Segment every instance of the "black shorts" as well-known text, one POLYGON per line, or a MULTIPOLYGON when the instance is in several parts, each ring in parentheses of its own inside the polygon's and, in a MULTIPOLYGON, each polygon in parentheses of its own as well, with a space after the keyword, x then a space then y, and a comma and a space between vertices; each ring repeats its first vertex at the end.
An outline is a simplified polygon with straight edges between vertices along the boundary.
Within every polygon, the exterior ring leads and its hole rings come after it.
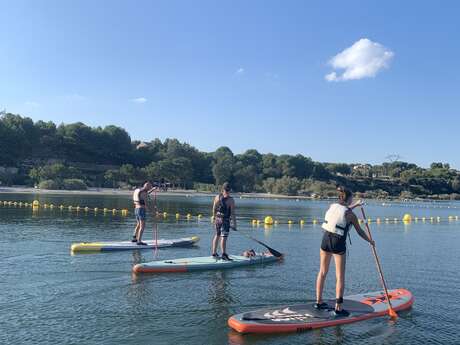
POLYGON ((216 217, 215 220, 215 227, 216 235, 220 237, 228 237, 230 230, 230 221, 227 219, 223 219, 219 217, 216 217))
POLYGON ((326 231, 325 230, 323 236, 322 240, 321 247, 322 250, 330 253, 342 255, 346 253, 346 234, 344 235, 343 236, 326 231))

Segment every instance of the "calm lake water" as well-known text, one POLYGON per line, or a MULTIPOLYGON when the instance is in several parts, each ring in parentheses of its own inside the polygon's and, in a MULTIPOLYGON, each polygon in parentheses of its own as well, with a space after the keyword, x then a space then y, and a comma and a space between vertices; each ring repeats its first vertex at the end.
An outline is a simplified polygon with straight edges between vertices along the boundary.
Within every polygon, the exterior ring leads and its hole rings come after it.
MULTIPOLYGON (((412 311, 404 312, 395 324, 383 318, 298 334, 274 335, 240 335, 228 329, 227 320, 233 314, 263 307, 303 302, 314 299, 314 283, 318 267, 321 234, 320 225, 280 225, 267 229, 252 226, 249 220, 271 215, 280 221, 322 218, 328 202, 315 201, 236 199, 240 230, 251 234, 287 255, 283 262, 264 266, 229 270, 134 277, 130 272, 134 263, 154 260, 153 250, 70 256, 69 248, 72 242, 130 239, 134 224, 132 213, 127 217, 53 209, 33 213, 30 208, 0 206, 0 344, 307 344, 460 344, 459 266, 460 221, 448 221, 446 217, 460 215, 460 203, 392 203, 370 202, 366 209, 369 217, 401 217, 405 212, 420 217, 441 216, 441 222, 413 222, 409 224, 371 224, 387 282, 390 288, 405 287, 416 296, 412 311)), ((209 255, 212 232, 209 218, 177 221, 172 216, 158 225, 161 239, 198 235, 201 239, 198 247, 163 249, 158 253, 161 259, 209 255)), ((353 230, 349 250, 345 295, 373 291, 381 289, 371 250, 353 230)), ((67 196, 12 194, 0 194, 0 200, 30 201, 35 199, 56 204, 114 208, 131 208, 129 196, 67 196)), ((159 197, 159 208, 170 213, 210 215, 211 197, 159 197)), ((237 233, 231 233, 228 252, 237 254, 248 248, 263 249, 237 233)), ((326 285, 325 297, 334 298, 334 271, 332 265, 326 285)), ((152 238, 152 225, 149 221, 144 238, 152 238)))

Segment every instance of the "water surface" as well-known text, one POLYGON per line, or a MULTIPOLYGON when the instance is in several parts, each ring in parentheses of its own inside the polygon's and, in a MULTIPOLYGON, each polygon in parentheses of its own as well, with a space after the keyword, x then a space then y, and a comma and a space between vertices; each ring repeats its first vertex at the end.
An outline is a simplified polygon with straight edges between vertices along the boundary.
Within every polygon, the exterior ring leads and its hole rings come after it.
MULTIPOLYGON (((405 287, 415 295, 414 309, 402 314, 396 323, 380 318, 357 323, 298 334, 278 335, 240 335, 227 328, 227 318, 234 314, 262 307, 304 302, 314 298, 321 230, 319 225, 289 226, 285 222, 290 219, 295 221, 321 219, 329 203, 322 201, 237 199, 240 232, 247 232, 288 255, 282 263, 231 270, 160 275, 132 276, 131 269, 135 263, 154 260, 154 251, 148 250, 71 256, 69 250, 71 242, 130 239, 134 223, 132 213, 128 216, 40 209, 36 214, 29 208, 0 206, 0 344, 283 344, 459 344, 460 309, 457 302, 460 283, 458 245, 460 241, 460 221, 447 221, 449 215, 460 215, 460 203, 391 203, 371 202, 367 208, 368 217, 399 218, 406 212, 419 217, 441 217, 441 222, 394 223, 371 224, 388 284, 392 288, 405 287), (266 215, 270 215, 284 223, 271 228, 253 227, 249 221, 254 218, 261 219, 266 215)), ((198 247, 163 249, 158 253, 161 259, 209 255, 212 230, 208 218, 176 221, 173 216, 158 225, 160 238, 174 238, 196 235, 202 237, 198 247)), ((380 290, 378 276, 369 246, 352 232, 352 244, 349 248, 345 295, 380 290)), ((114 208, 130 207, 130 197, 0 194, 0 200, 30 201, 38 197, 42 203, 114 208)), ((177 213, 209 216, 211 197, 159 197, 159 208, 173 215, 177 213)), ((248 248, 263 249, 237 233, 230 233, 229 252, 237 254, 248 248)), ((324 297, 334 298, 334 271, 331 266, 324 297)), ((152 238, 152 227, 149 221, 144 238, 152 238)))

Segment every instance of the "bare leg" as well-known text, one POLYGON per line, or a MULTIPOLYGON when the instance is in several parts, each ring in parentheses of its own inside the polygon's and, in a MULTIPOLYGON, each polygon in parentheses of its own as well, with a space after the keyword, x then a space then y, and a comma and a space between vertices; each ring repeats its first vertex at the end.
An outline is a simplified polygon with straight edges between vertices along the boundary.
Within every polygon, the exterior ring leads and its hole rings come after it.
POLYGON ((138 222, 137 220, 135 230, 133 234, 133 238, 136 238, 137 240, 138 233, 140 226, 139 220, 138 222))
POLYGON ((141 242, 142 237, 145 227, 145 220, 140 220, 139 223, 139 227, 137 239, 138 242, 141 242))
POLYGON ((218 242, 220 235, 219 237, 216 233, 212 241, 212 255, 216 254, 217 252, 217 248, 218 242))
MULTIPOLYGON (((336 297, 337 299, 343 297, 345 280, 346 255, 344 253, 343 255, 333 254, 336 268, 336 297)), ((342 310, 342 304, 336 304, 335 308, 339 311, 342 310)))
POLYGON ((222 253, 226 253, 226 249, 227 237, 221 237, 221 247, 222 253))
POLYGON ((316 287, 316 293, 317 303, 321 303, 322 301, 322 294, 324 286, 324 282, 326 278, 329 268, 330 262, 332 255, 332 254, 327 252, 320 249, 320 269, 317 276, 316 287))

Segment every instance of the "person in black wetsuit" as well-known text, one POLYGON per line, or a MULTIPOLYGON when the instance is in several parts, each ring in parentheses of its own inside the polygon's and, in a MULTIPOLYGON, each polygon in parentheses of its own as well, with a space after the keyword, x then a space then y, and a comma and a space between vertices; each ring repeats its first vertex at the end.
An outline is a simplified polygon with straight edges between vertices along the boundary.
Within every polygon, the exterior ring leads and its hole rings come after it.
POLYGON ((342 308, 345 278, 346 250, 346 239, 352 224, 360 237, 367 241, 372 245, 376 245, 368 236, 360 226, 357 217, 352 210, 354 207, 361 206, 361 202, 352 206, 353 198, 351 190, 339 186, 339 199, 337 203, 331 204, 325 216, 325 220, 322 227, 325 230, 323 235, 320 252, 320 269, 317 277, 316 286, 316 299, 315 308, 320 309, 327 309, 328 305, 322 301, 322 294, 327 273, 328 273, 331 258, 334 257, 336 269, 336 295, 335 314, 338 316, 348 316, 350 313, 342 308))
POLYGON ((230 195, 230 186, 228 182, 225 182, 222 187, 222 192, 214 198, 213 206, 214 226, 215 232, 212 243, 212 256, 218 259, 217 249, 219 238, 221 239, 220 244, 222 254, 221 258, 224 260, 231 260, 226 252, 226 246, 230 228, 231 221, 233 226, 236 230, 235 204, 234 199, 230 195))

